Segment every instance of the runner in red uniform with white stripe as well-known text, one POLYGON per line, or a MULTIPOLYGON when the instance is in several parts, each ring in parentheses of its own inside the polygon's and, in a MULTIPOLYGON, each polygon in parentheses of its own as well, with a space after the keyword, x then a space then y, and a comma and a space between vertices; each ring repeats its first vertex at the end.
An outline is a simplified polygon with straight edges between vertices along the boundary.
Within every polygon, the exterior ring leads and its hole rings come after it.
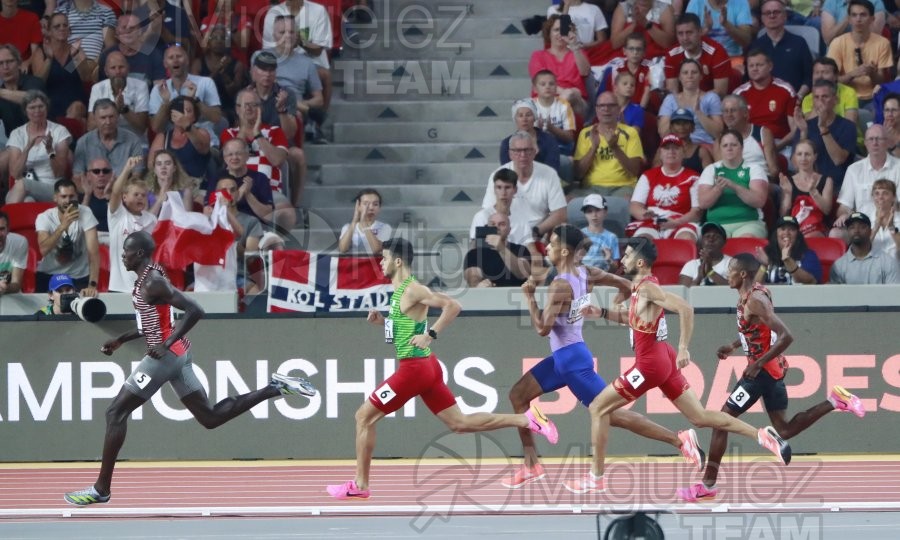
POLYGON ((131 413, 147 401, 167 382, 171 384, 181 401, 198 421, 208 429, 217 427, 245 412, 262 401, 286 394, 313 396, 317 392, 307 380, 274 373, 269 384, 262 388, 242 395, 226 398, 213 406, 209 402, 205 390, 194 373, 191 360, 190 344, 185 335, 203 317, 204 311, 196 302, 172 286, 162 268, 150 262, 155 246, 153 239, 145 230, 128 235, 124 243, 122 259, 126 270, 135 272, 138 276, 133 292, 133 301, 137 318, 137 328, 107 342, 101 347, 101 352, 109 356, 124 343, 144 336, 147 347, 146 355, 128 378, 106 412, 107 426, 104 442, 101 469, 96 483, 82 490, 66 493, 64 499, 71 504, 81 506, 109 502, 113 469, 127 432, 127 420, 131 413), (184 317, 175 325, 172 307, 184 310, 184 317))
POLYGON ((628 314, 618 311, 603 312, 594 306, 584 307, 585 317, 596 318, 602 314, 608 319, 621 324, 627 322, 631 327, 632 344, 635 354, 635 364, 596 397, 589 408, 592 417, 593 459, 591 470, 582 478, 566 482, 566 488, 576 493, 600 492, 605 489, 604 473, 606 448, 612 412, 635 400, 652 388, 659 388, 664 394, 694 426, 716 428, 754 438, 786 464, 790 461, 791 449, 770 426, 759 430, 723 412, 705 410, 679 370, 691 362, 688 347, 693 331, 693 309, 683 298, 662 289, 651 272, 658 253, 652 240, 642 239, 630 242, 621 261, 625 272, 634 276, 631 303, 628 314), (666 342, 668 335, 663 309, 678 313, 680 323, 679 346, 677 352, 666 342))
MULTIPOLYGON (((803 431, 828 413, 834 410, 851 411, 861 418, 865 413, 861 400, 840 386, 834 386, 826 400, 796 415, 788 421, 785 417, 788 401, 784 379, 787 363, 783 353, 793 341, 790 331, 775 313, 770 290, 753 280, 761 265, 751 254, 743 253, 735 256, 729 266, 729 286, 739 292, 737 311, 738 340, 718 348, 717 354, 720 359, 726 359, 732 351, 741 346, 749 363, 721 411, 737 418, 761 398, 772 423, 782 438, 789 439, 803 431)), ((709 460, 702 482, 677 490, 678 497, 687 502, 714 499, 717 493, 716 484, 720 464, 727 447, 727 433, 718 429, 713 431, 709 452, 709 460)))

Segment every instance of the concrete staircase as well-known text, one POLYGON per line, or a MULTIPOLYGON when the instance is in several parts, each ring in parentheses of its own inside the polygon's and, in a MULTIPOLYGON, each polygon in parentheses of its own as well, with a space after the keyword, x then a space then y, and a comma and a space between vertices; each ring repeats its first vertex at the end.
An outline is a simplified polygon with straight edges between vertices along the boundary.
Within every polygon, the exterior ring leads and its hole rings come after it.
POLYGON ((351 219, 353 197, 362 187, 374 187, 383 194, 384 203, 380 219, 394 226, 396 233, 412 241, 421 255, 415 271, 425 283, 452 288, 462 284, 461 260, 468 246, 468 229, 472 217, 478 210, 491 173, 499 164, 499 142, 514 130, 509 108, 514 100, 529 95, 528 60, 532 51, 543 46, 539 36, 525 36, 520 20, 546 11, 547 0, 517 0, 513 2, 477 2, 473 0, 443 0, 439 3, 416 0, 375 0, 376 21, 345 30, 345 50, 334 66, 335 89, 331 117, 332 144, 305 146, 311 174, 303 200, 309 215, 307 227, 292 232, 301 246, 315 250, 335 250, 340 227, 351 219))

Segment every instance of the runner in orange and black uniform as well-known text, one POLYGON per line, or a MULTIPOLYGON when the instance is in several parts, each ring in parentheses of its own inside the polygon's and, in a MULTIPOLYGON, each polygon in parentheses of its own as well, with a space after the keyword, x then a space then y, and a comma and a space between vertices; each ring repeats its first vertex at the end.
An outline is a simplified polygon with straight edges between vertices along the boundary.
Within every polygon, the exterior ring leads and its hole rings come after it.
MULTIPOLYGON (((787 363, 783 353, 793 341, 790 331, 775 313, 770 290, 753 280, 761 264, 751 255, 745 252, 734 257, 729 266, 728 286, 739 291, 737 310, 738 339, 717 349, 719 359, 725 359, 734 350, 741 346, 747 357, 748 365, 721 411, 736 417, 740 416, 761 398, 772 424, 783 439, 790 439, 833 410, 851 411, 861 417, 865 414, 861 401, 841 386, 834 386, 826 400, 803 412, 797 414, 789 422, 785 418, 788 400, 784 379, 787 363)), ((727 447, 727 433, 718 429, 713 432, 709 450, 709 459, 702 482, 677 490, 678 497, 687 502, 713 499, 717 495, 716 482, 720 463, 727 447)))

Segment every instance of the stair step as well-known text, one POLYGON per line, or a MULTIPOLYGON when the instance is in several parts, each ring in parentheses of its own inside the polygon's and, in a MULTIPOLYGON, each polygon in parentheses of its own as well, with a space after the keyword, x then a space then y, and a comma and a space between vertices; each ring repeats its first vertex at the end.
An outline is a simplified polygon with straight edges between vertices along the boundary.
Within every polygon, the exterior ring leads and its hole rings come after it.
POLYGON ((342 163, 440 163, 457 161, 486 162, 499 164, 498 152, 500 141, 478 141, 480 142, 432 143, 363 144, 344 144, 308 145, 305 150, 307 163, 311 165, 322 165, 342 163))
POLYGON ((341 185, 363 187, 380 184, 394 184, 402 186, 413 184, 422 185, 444 184, 462 186, 487 186, 489 175, 500 166, 498 161, 490 159, 451 163, 445 162, 421 163, 392 163, 338 162, 324 163, 319 167, 318 180, 322 185, 329 187, 341 185))
POLYGON ((369 143, 375 139, 384 144, 395 143, 426 143, 460 142, 465 141, 475 135, 480 139, 493 139, 498 143, 515 131, 515 125, 511 119, 497 120, 478 120, 459 122, 402 122, 396 123, 374 122, 343 122, 334 124, 334 140, 350 144, 369 143))

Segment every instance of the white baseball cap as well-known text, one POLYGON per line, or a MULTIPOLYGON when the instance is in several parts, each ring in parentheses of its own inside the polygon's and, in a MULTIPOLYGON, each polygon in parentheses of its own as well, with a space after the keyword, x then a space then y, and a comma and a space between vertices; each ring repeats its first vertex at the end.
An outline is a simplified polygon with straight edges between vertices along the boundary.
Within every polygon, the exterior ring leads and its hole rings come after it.
POLYGON ((590 194, 585 197, 580 211, 584 212, 588 207, 593 207, 599 209, 606 209, 607 205, 605 200, 603 196, 599 194, 590 194))

